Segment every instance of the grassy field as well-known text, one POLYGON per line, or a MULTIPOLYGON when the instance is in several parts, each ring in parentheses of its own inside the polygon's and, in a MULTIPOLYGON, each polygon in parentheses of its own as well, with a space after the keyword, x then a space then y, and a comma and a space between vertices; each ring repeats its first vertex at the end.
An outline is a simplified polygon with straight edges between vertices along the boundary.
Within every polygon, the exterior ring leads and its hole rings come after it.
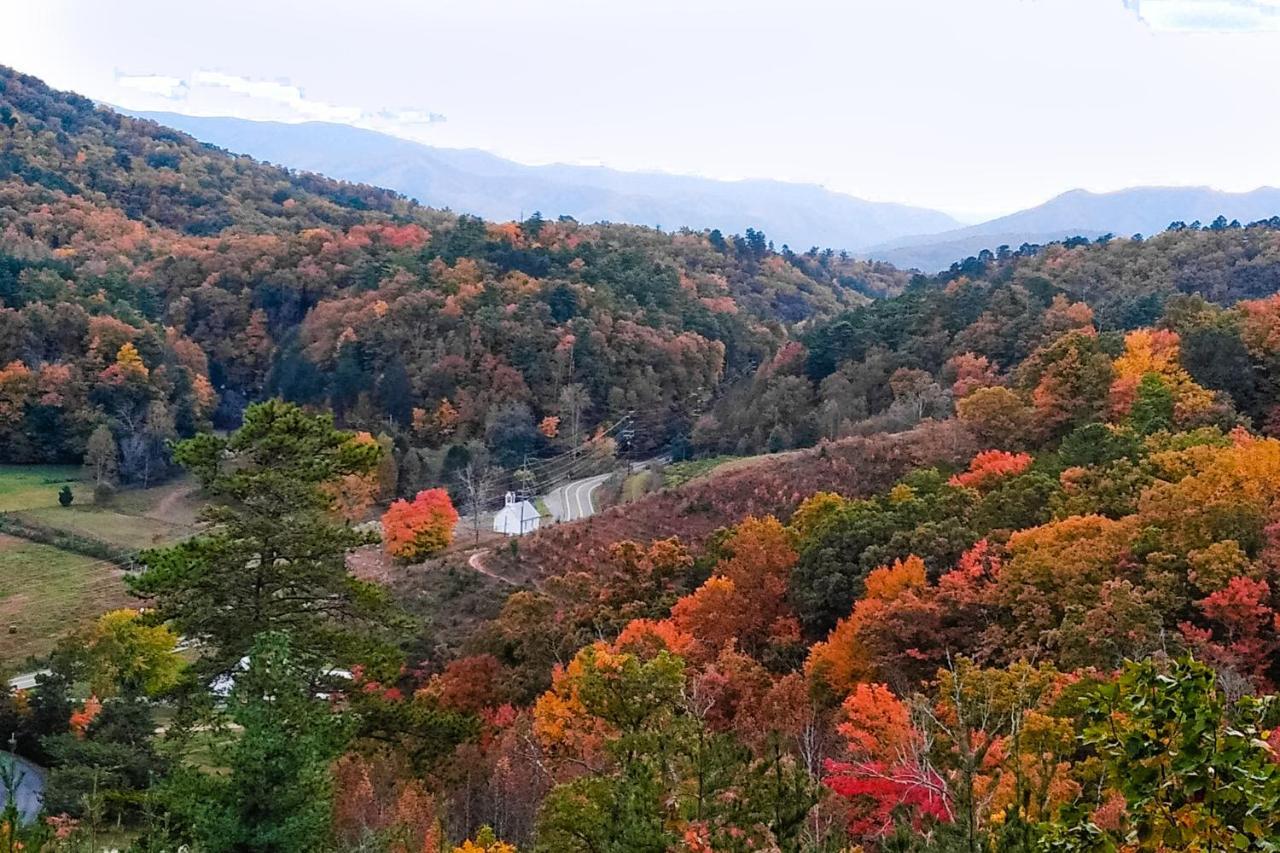
POLYGON ((57 639, 110 609, 127 605, 132 599, 126 594, 121 571, 114 566, 55 548, 0 535, 0 665, 10 669, 32 655, 42 655, 51 650, 57 639))
POLYGON ((200 508, 189 482, 179 481, 148 489, 131 489, 117 492, 106 506, 95 505, 92 487, 80 479, 81 469, 75 466, 0 466, 0 512, 11 513, 24 520, 131 549, 145 548, 177 541, 190 532, 200 508), (60 507, 57 494, 64 484, 71 484, 74 500, 70 507, 60 507))
POLYGON ((163 545, 181 539, 186 531, 183 527, 145 516, 127 514, 106 508, 73 506, 69 508, 45 507, 21 511, 15 514, 20 518, 133 550, 163 545))
POLYGON ((58 506, 58 493, 62 485, 70 483, 77 502, 92 503, 92 490, 80 481, 82 469, 77 466, 0 466, 0 512, 4 512, 34 508, 58 506))
MULTIPOLYGON (((106 506, 95 505, 91 485, 81 480, 81 469, 74 466, 0 466, 0 511, 22 522, 103 542, 127 552, 178 541, 191 533, 200 503, 190 482, 180 481, 149 489, 119 491, 106 506), (57 495, 63 484, 71 484, 75 498, 71 507, 60 507, 57 495)), ((125 592, 121 571, 109 563, 55 547, 0 534, 0 667, 13 669, 29 656, 46 654, 60 637, 114 607, 137 605, 125 592)))

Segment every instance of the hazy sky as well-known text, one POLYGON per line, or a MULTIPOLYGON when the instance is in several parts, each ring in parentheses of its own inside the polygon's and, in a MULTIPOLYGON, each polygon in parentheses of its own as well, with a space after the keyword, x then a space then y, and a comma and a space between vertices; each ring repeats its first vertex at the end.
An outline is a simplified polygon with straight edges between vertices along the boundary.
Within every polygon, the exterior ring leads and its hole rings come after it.
POLYGON ((1207 184, 1236 191, 1280 181, 1280 0, 557 0, 218 0, 0 0, 0 61, 91 97, 133 108, 288 120, 322 119, 357 124, 444 146, 483 148, 523 162, 592 163, 730 178, 763 177, 812 182, 867 198, 912 203, 969 215, 1000 213, 1031 205, 1072 187, 1106 190, 1139 184, 1207 184))

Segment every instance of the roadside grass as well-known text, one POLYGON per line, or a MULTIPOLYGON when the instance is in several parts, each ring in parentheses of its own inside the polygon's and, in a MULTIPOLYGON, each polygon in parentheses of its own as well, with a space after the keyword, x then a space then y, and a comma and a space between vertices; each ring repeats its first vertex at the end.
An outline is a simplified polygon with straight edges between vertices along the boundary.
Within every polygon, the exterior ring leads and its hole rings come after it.
POLYGON ((754 460, 766 457, 742 457, 723 455, 655 466, 627 474, 619 483, 607 482, 600 492, 604 492, 602 506, 631 503, 638 501, 653 493, 665 488, 678 488, 692 481, 710 475, 713 471, 726 470, 736 465, 749 464, 754 460))
MULTIPOLYGON (((635 501, 665 486, 665 480, 659 471, 648 469, 626 475, 620 486, 616 503, 627 503, 635 501)), ((608 488, 610 484, 606 483, 604 488, 608 488)))
POLYGON ((112 565, 53 547, 0 535, 0 666, 10 670, 30 657, 47 654, 62 636, 88 623, 105 611, 137 603, 127 594, 121 571, 112 565))
POLYGON ((744 457, 723 455, 669 464, 663 468, 664 480, 663 485, 668 488, 679 487, 690 481, 708 474, 715 469, 723 465, 737 461, 744 457))

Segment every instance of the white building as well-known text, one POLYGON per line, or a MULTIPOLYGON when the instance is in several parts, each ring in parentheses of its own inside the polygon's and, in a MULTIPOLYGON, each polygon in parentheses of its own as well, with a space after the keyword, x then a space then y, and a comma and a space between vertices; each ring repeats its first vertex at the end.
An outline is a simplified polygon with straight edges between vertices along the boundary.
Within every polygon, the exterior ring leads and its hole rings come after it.
POLYGON ((540 514, 533 504, 526 500, 517 500, 514 492, 507 492, 505 496, 505 506, 495 514, 493 525, 494 531, 510 536, 524 535, 537 530, 540 523, 540 514))

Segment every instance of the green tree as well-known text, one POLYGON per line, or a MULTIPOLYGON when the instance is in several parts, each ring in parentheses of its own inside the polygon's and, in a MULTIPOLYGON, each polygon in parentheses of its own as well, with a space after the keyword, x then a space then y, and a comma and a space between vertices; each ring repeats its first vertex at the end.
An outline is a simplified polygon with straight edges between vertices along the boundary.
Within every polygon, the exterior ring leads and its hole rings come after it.
POLYGON ((1078 466, 1099 466, 1121 460, 1136 462, 1141 458, 1143 451, 1141 438, 1128 428, 1111 426, 1100 423, 1090 423, 1077 428, 1064 438, 1057 451, 1059 468, 1078 466))
POLYGON ((378 463, 379 446, 335 429, 331 415, 309 415, 293 404, 271 401, 249 407, 242 427, 226 440, 205 435, 177 444, 174 457, 201 479, 214 503, 205 512, 209 530, 179 545, 142 554, 143 572, 130 580, 132 592, 153 602, 155 620, 168 621, 181 636, 201 641, 204 650, 198 666, 208 673, 231 672, 262 632, 277 631, 288 634, 294 655, 334 666, 365 659, 387 649, 382 641, 392 611, 381 589, 350 576, 345 565, 346 550, 368 541, 368 537, 333 520, 332 493, 323 486, 345 475, 368 475, 378 463))
POLYGON ((332 377, 332 383, 330 399, 333 409, 342 423, 346 423, 345 417, 356 404, 361 394, 370 388, 370 380, 363 366, 358 347, 355 343, 344 343, 340 347, 332 377))
POLYGON ((166 775, 168 763, 157 751, 154 743, 156 726, 150 705, 140 697, 134 695, 108 700, 86 727, 82 736, 65 732, 45 738, 44 746, 52 761, 44 796, 43 807, 51 814, 66 813, 93 823, 95 828, 108 822, 136 823, 141 816, 148 789, 166 775))
POLYGON ((1134 430, 1140 434, 1147 435, 1160 430, 1168 430, 1173 427, 1174 411, 1174 399, 1172 391, 1158 374, 1150 373, 1143 376, 1139 383, 1135 400, 1130 413, 1130 422, 1134 430))
POLYGON ((215 752, 216 763, 229 771, 216 776, 189 769, 168 791, 172 807, 187 823, 196 848, 211 853, 300 853, 324 849, 331 821, 331 780, 328 766, 349 740, 350 722, 313 693, 315 670, 293 652, 286 634, 274 632, 261 635, 250 651, 248 669, 239 674, 228 701, 227 717, 240 731, 215 752))
MULTIPOLYGON (((816 635, 826 634, 839 619, 848 615, 855 601, 862 596, 866 576, 872 569, 915 554, 923 559, 931 573, 937 575, 950 566, 979 538, 973 519, 977 495, 971 490, 951 486, 934 470, 917 471, 885 495, 873 499, 851 501, 826 516, 798 545, 800 557, 789 581, 789 593, 802 621, 816 635)), ((1016 504, 1026 502, 1009 495, 1013 516, 1024 511, 1016 504)), ((992 518, 1000 514, 992 509, 992 518)))
POLYGON ((401 427, 408 427, 412 423, 413 391, 408 373, 401 359, 395 357, 387 365, 378 383, 377 390, 378 401, 386 413, 401 427))

